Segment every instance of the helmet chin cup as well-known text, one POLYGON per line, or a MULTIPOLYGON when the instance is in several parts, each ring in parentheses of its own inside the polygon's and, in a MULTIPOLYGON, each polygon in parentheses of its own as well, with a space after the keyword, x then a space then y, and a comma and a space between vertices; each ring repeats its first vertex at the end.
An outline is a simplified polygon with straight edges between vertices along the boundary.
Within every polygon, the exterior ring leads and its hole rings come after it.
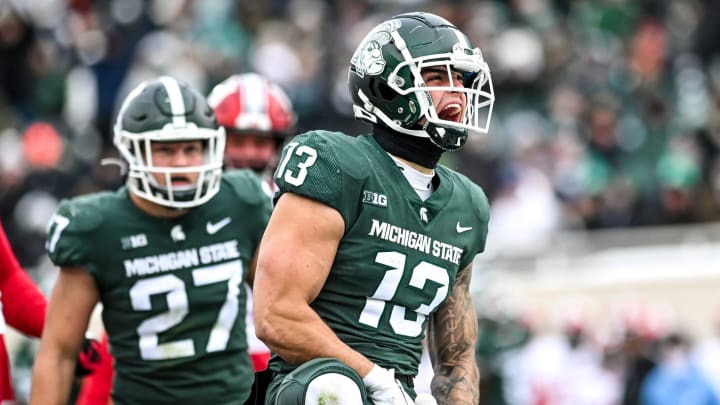
MULTIPOLYGON (((166 188, 156 185, 150 183, 150 187, 152 194, 163 200, 176 202, 180 203, 184 203, 191 202, 195 199, 195 195, 197 194, 197 187, 200 187, 204 189, 208 187, 205 185, 201 185, 194 187, 181 190, 176 189, 170 190, 166 188)), ((174 207, 172 204, 170 207, 174 207)))
POLYGON ((428 135, 431 141, 440 148, 446 151, 453 151, 462 147, 466 142, 468 135, 468 129, 460 129, 440 126, 429 121, 427 121, 423 127, 424 130, 428 135))

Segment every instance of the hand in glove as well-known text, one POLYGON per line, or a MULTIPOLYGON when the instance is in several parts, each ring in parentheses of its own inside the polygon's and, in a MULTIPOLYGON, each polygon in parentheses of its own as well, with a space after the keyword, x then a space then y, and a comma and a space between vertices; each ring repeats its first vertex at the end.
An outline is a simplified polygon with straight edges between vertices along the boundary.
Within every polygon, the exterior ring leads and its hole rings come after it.
POLYGON ((415 403, 409 395, 404 390, 401 384, 394 377, 394 370, 390 370, 374 365, 371 371, 362 379, 368 391, 373 405, 415 405, 415 403))
POLYGON ((75 377, 83 377, 89 375, 99 368, 102 361, 103 352, 106 352, 101 346, 100 342, 94 339, 86 337, 81 347, 78 357, 75 372, 75 377))

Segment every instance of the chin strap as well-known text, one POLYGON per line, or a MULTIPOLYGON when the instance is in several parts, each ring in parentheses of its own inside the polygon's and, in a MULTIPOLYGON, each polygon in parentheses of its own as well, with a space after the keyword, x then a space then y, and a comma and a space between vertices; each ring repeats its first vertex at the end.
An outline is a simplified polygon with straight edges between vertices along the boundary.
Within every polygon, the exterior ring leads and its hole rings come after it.
POLYGON ((423 128, 425 132, 427 132, 431 141, 440 148, 446 151, 453 151, 458 149, 464 145, 468 136, 467 130, 460 130, 452 128, 439 126, 427 121, 423 128))

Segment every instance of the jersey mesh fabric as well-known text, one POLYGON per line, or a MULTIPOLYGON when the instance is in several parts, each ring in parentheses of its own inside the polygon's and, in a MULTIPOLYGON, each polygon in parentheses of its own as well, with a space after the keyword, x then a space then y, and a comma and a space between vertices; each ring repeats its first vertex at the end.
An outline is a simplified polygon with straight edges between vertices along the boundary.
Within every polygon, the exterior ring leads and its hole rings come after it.
MULTIPOLYGON (((275 178, 281 193, 292 192, 320 201, 336 209, 345 221, 345 234, 340 244, 330 273, 321 291, 311 306, 344 342, 382 367, 394 368, 398 374, 416 375, 419 362, 427 317, 447 298, 459 270, 470 264, 477 253, 483 250, 487 231, 488 205, 482 190, 458 173, 441 166, 436 171, 440 179, 438 188, 428 200, 422 202, 393 161, 370 136, 353 137, 342 134, 323 131, 313 131, 295 137, 285 149, 275 178)), ((271 369, 281 375, 294 368, 276 355, 271 361, 271 369)))
POLYGON ((59 266, 82 266, 94 277, 103 305, 102 319, 109 336, 110 349, 115 358, 114 403, 166 403, 189 402, 234 403, 243 401, 249 394, 253 379, 252 367, 248 358, 244 319, 246 293, 242 283, 272 209, 256 175, 249 171, 235 171, 224 175, 220 192, 207 203, 176 219, 167 219, 152 217, 138 210, 129 199, 127 190, 123 188, 113 193, 102 193, 66 201, 61 204, 49 233, 50 258, 59 266))

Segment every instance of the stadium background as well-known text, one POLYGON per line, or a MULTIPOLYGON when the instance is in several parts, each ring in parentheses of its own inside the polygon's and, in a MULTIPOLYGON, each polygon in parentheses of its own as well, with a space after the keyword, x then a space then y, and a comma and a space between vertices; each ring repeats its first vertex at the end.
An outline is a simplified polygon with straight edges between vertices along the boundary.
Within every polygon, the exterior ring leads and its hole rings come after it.
MULTIPOLYGON (((100 166, 100 159, 117 156, 112 147, 111 121, 120 100, 141 80, 160 74, 174 75, 205 91, 230 74, 256 70, 280 84, 290 96, 299 114, 298 131, 321 128, 360 134, 369 128, 352 117, 345 75, 350 55, 365 32, 383 18, 398 12, 420 10, 435 12, 458 24, 482 50, 492 70, 497 100, 490 133, 443 160, 485 188, 493 206, 487 253, 477 259, 473 290, 482 323, 520 325, 534 333, 553 333, 577 322, 605 347, 633 327, 657 337, 679 330, 698 342, 714 337, 720 327, 720 242, 720 58, 720 2, 708 0, 517 0, 499 1, 337 0, 201 1, 179 0, 37 0, 32 2, 0 0, 0 212, 5 229, 24 267, 48 291, 56 273, 42 251, 45 226, 59 199, 118 186, 122 182, 116 166, 100 166)), ((15 347, 19 391, 27 384, 27 366, 34 344, 17 338, 15 347)))

